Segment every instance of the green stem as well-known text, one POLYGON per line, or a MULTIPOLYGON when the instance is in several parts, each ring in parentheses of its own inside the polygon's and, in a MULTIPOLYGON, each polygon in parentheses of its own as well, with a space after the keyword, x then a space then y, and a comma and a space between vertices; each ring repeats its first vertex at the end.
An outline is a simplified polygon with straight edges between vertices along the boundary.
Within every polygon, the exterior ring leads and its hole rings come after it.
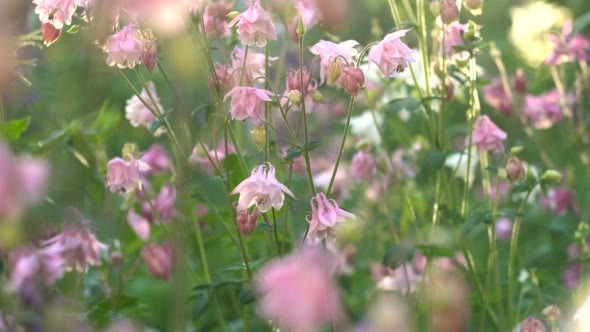
POLYGON ((5 122, 5 116, 4 105, 4 101, 2 93, 0 91, 0 124, 4 124, 5 122))
POLYGON ((342 156, 347 137, 350 125, 350 122, 354 108, 355 98, 351 96, 347 113, 347 117, 346 119, 345 126, 338 153, 336 161, 326 193, 326 196, 329 196, 333 187, 337 172, 342 156))

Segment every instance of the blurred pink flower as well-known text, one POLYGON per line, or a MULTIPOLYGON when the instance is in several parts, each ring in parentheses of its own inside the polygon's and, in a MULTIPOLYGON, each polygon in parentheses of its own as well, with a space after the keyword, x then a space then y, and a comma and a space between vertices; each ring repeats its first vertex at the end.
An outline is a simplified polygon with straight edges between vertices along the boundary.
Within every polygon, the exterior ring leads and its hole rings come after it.
POLYGON ((205 151, 201 145, 202 144, 197 144, 193 149, 192 153, 189 157, 189 163, 195 166, 199 165, 206 171, 212 174, 214 170, 214 166, 209 158, 211 158, 216 165, 223 161, 227 155, 237 153, 234 145, 228 142, 228 151, 226 152, 224 142, 220 142, 216 150, 208 149, 205 151))
POLYGON ((39 15, 39 18, 42 23, 47 23, 53 25, 57 29, 62 29, 64 25, 68 25, 71 24, 73 15, 76 10, 76 4, 75 0, 33 0, 33 3, 37 5, 34 12, 39 15))
POLYGON ((581 272, 581 265, 579 264, 571 264, 564 269, 562 273, 562 277, 564 284, 566 288, 571 290, 577 288, 579 284, 580 280, 581 272))
POLYGON ((169 157, 164 147, 154 142, 150 147, 142 156, 140 159, 150 167, 150 172, 157 173, 170 170, 172 165, 169 157))
MULTIPOLYGON (((235 47, 231 54, 231 66, 232 72, 231 72, 233 83, 237 86, 242 84, 245 85, 250 85, 255 78, 264 77, 266 73, 266 67, 265 69, 266 59, 265 54, 254 52, 249 49, 247 56, 243 48, 235 47), (241 83, 242 75, 242 69, 243 71, 243 80, 241 83)), ((278 59, 277 57, 269 57, 269 63, 278 59)))
POLYGON ((399 180, 410 179, 414 178, 416 176, 418 167, 416 161, 415 152, 411 149, 407 150, 399 148, 394 151, 394 152, 391 158, 394 171, 396 176, 399 180))
POLYGON ((154 203, 154 207, 158 212, 163 221, 167 221, 177 214, 175 207, 176 202, 177 194, 176 188, 170 184, 166 184, 161 187, 159 194, 154 203))
POLYGON ((230 66, 226 65, 215 64, 215 71, 217 79, 216 81, 215 77, 210 77, 209 80, 210 84, 217 89, 222 93, 224 93, 235 86, 235 76, 233 71, 230 66))
POLYGON ((9 287, 19 292, 37 288, 39 282, 41 282, 46 286, 52 286, 56 281, 62 277, 65 271, 64 266, 64 260, 61 255, 53 250, 43 249, 39 249, 29 246, 17 250, 9 254, 9 260, 11 268, 10 272, 9 287))
POLYGON ((241 43, 245 45, 262 47, 266 45, 268 40, 277 40, 277 34, 276 29, 272 21, 271 14, 262 8, 258 0, 252 0, 247 10, 240 14, 229 23, 228 26, 237 26, 237 32, 241 43))
POLYGON ((387 266, 384 266, 380 264, 371 264, 371 271, 373 279, 377 284, 378 289, 386 291, 398 291, 404 293, 411 292, 415 292, 422 277, 411 264, 404 264, 396 268, 395 270, 387 266))
POLYGON ((225 1, 225 0, 220 1, 211 3, 205 9, 203 16, 203 21, 205 28, 205 32, 209 38, 219 37, 227 37, 232 33, 226 23, 226 17, 230 12, 232 10, 233 4, 225 1))
POLYGON ((229 97, 231 100, 230 112, 233 120, 244 120, 250 118, 256 123, 261 123, 264 118, 264 103, 272 100, 270 96, 273 94, 270 91, 253 87, 248 87, 238 86, 229 91, 224 98, 225 102, 229 97))
POLYGON ((398 73, 403 72, 408 66, 410 62, 414 62, 415 51, 411 50, 407 45, 402 42, 400 38, 406 35, 409 30, 399 30, 385 36, 383 40, 378 43, 378 45, 372 48, 369 53, 369 59, 377 65, 384 77, 391 77, 398 73))
POLYGON ((52 24, 48 23, 43 23, 41 27, 41 32, 44 40, 44 44, 45 46, 49 46, 53 43, 59 38, 61 34, 61 30, 60 29, 56 29, 52 24))
POLYGON ((341 84, 345 91, 349 93, 351 96, 356 97, 358 92, 364 85, 365 77, 363 71, 359 68, 355 66, 351 65, 347 66, 345 65, 341 65, 341 74, 340 78, 341 84))
POLYGON ((150 243, 143 248, 141 252, 142 256, 148 267, 153 277, 159 279, 168 280, 170 279, 173 262, 173 249, 169 244, 165 244, 161 245, 154 243, 150 243))
POLYGON ((272 164, 268 163, 253 168, 252 175, 236 186, 236 188, 229 194, 232 195, 239 193, 238 210, 247 209, 255 204, 262 213, 269 211, 272 208, 278 211, 283 205, 285 197, 285 193, 294 198, 294 194, 284 185, 277 180, 275 176, 275 169, 272 164))
POLYGON ((348 219, 356 219, 355 215, 354 215, 339 208, 338 204, 333 200, 328 200, 325 195, 326 194, 320 192, 310 200, 311 208, 311 216, 306 217, 309 224, 309 235, 311 238, 324 239, 337 224, 345 221, 348 219))
POLYGON ((131 157, 131 160, 127 161, 117 157, 109 161, 107 165, 108 170, 106 178, 106 184, 109 188, 111 192, 125 193, 136 188, 142 189, 142 183, 141 172, 149 171, 150 166, 141 160, 137 160, 131 157))
POLYGON ((448 58, 452 58, 455 54, 462 58, 468 55, 466 51, 457 51, 454 47, 464 45, 463 34, 467 28, 467 24, 459 24, 458 23, 454 24, 445 26, 444 30, 445 46, 444 50, 448 58))
POLYGON ((512 105, 511 98, 507 95, 502 83, 502 80, 498 77, 492 80, 484 89, 484 94, 486 102, 493 107, 501 112, 503 115, 508 116, 512 113, 512 105))
POLYGON ((151 227, 150 221, 141 215, 135 213, 134 211, 130 210, 127 214, 127 221, 129 225, 141 240, 145 241, 149 238, 151 227))
POLYGON ((590 49, 590 41, 584 36, 573 31, 573 22, 571 19, 563 24, 561 35, 552 32, 549 36, 549 41, 555 46, 545 61, 546 65, 558 65, 565 62, 574 61, 586 61, 590 60, 588 53, 590 49))
POLYGON ((317 7, 316 0, 295 0, 294 4, 297 14, 295 19, 299 21, 299 16, 302 21, 305 28, 309 29, 313 27, 318 24, 321 19, 321 13, 317 7))
POLYGON ((459 9, 455 0, 442 0, 441 3, 440 11, 440 15, 441 21, 445 24, 450 24, 459 19, 459 9))
POLYGON ((107 65, 112 66, 116 65, 120 68, 134 68, 136 65, 141 63, 141 57, 144 51, 145 46, 143 41, 139 38, 136 27, 132 24, 128 24, 122 28, 115 34, 109 37, 104 45, 103 50, 108 54, 106 61, 107 65))
POLYGON ((0 140, 0 220, 11 219, 18 219, 22 214, 26 206, 38 203, 42 198, 49 175, 49 171, 47 163, 43 160, 24 157, 15 157, 4 143, 0 140))
POLYGON ((546 330, 545 326, 542 321, 532 316, 528 316, 525 320, 521 322, 520 327, 520 332, 546 332, 546 330))
POLYGON ((556 215, 564 215, 570 209, 577 213, 578 211, 578 207, 574 199, 573 193, 570 189, 566 188, 556 188, 549 191, 547 196, 541 198, 541 205, 549 209, 556 215))
POLYGON ((353 156, 349 170, 352 177, 357 180, 362 180, 375 174, 377 165, 375 157, 371 153, 364 151, 359 151, 353 156))
POLYGON ((79 272, 85 272, 88 265, 97 266, 101 265, 100 255, 101 251, 108 249, 108 245, 102 243, 97 239, 95 234, 90 225, 81 222, 79 223, 66 225, 60 234, 42 242, 42 245, 47 246, 43 249, 55 253, 59 253, 65 260, 65 266, 67 271, 75 269, 79 272))
POLYGON ((512 228, 513 226, 512 221, 508 218, 504 217, 497 220, 496 219, 495 226, 495 231, 497 238, 501 239, 502 240, 510 240, 512 232, 512 228))
POLYGON ((309 48, 310 52, 315 55, 319 56, 320 60, 320 83, 323 84, 326 78, 331 61, 335 61, 339 64, 343 59, 347 62, 352 63, 352 57, 358 53, 355 48, 358 44, 358 42, 353 40, 348 40, 337 44, 330 41, 321 40, 309 48))
POLYGON ((503 141, 507 139, 507 134, 499 128, 491 121, 487 115, 480 115, 475 121, 473 133, 473 143, 478 149, 481 152, 485 151, 495 153, 502 153, 504 149, 503 141))
POLYGON ((155 41, 156 40, 152 41, 146 41, 146 44, 142 53, 140 57, 141 62, 142 62, 148 71, 152 72, 155 67, 157 64, 157 45, 155 41))
POLYGON ((160 114, 163 110, 160 100, 156 92, 155 86, 153 82, 150 81, 146 83, 147 90, 146 88, 142 89, 140 96, 134 95, 128 100, 125 110, 126 116, 132 126, 135 127, 143 126, 150 130, 152 124, 156 119, 155 114, 160 114))
MULTIPOLYGON (((551 127, 555 124, 561 122, 563 114, 559 99, 559 94, 556 89, 538 96, 527 95, 525 99, 524 114, 529 121, 537 128, 542 129, 551 127)), ((568 103, 572 106, 572 102, 566 97, 568 103)))
POLYGON ((255 207, 251 214, 250 212, 249 214, 248 209, 242 209, 237 211, 237 218, 236 223, 239 230, 241 234, 245 235, 249 235, 255 228, 257 223, 257 219, 259 214, 259 210, 255 207))
MULTIPOLYGON (((301 93, 305 93, 305 107, 306 113, 311 113, 314 109, 315 103, 313 100, 313 95, 317 88, 316 82, 311 80, 311 77, 306 68, 304 66, 303 71, 303 85, 306 90, 304 91, 302 90, 300 74, 300 70, 291 69, 287 72, 286 83, 286 88, 282 97, 281 102, 283 106, 286 106, 288 102, 288 96, 291 91, 297 91, 301 93)), ((292 104, 292 111, 301 111, 301 105, 296 105, 292 104)))
POLYGON ((256 288, 259 294, 259 313, 266 319, 271 320, 281 328, 295 332, 319 331, 324 324, 336 323, 343 319, 344 315, 340 300, 339 292, 329 270, 327 256, 317 247, 304 247, 300 252, 273 261, 267 264, 261 269, 256 277, 256 288))

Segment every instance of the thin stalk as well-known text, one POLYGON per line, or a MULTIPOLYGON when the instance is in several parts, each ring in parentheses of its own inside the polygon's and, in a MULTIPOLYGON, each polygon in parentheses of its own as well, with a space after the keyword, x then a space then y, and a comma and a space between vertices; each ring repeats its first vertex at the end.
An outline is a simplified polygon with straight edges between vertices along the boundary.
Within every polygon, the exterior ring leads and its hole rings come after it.
POLYGON ((549 66, 550 72, 555 85, 558 92, 559 102, 565 116, 570 118, 570 121, 573 121, 573 113, 571 109, 567 100, 566 91, 565 86, 557 70, 557 66, 549 66))
POLYGON ((275 211, 273 207, 271 210, 272 219, 273 223, 273 230, 275 242, 277 246, 277 250, 279 255, 280 256, 282 252, 281 247, 279 244, 278 232, 276 218, 275 211))
POLYGON ((336 161, 328 187, 326 194, 326 196, 329 196, 333 187, 337 172, 342 156, 347 137, 350 126, 350 122, 354 108, 355 98, 351 96, 347 113, 347 116, 344 130, 336 161))
POLYGON ((475 85, 476 75, 476 66, 475 59, 472 54, 469 60, 470 96, 470 109, 467 114, 467 117, 469 125, 469 131, 467 153, 467 175, 466 173, 461 212, 462 216, 467 218, 469 206, 469 196, 471 177, 470 171, 472 159, 472 155, 471 151, 473 147, 473 131, 475 119, 478 112, 476 104, 477 92, 475 85))
POLYGON ((5 120, 4 102, 3 96, 1 92, 0 95, 0 124, 4 124, 5 120))

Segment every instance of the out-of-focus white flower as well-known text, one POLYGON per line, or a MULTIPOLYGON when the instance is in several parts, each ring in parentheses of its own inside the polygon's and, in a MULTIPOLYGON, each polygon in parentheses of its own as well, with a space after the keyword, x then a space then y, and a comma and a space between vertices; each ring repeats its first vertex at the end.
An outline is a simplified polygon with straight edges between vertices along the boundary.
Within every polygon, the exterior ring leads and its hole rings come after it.
POLYGON ((450 168, 454 171, 454 175, 465 180, 466 180, 468 173, 469 175, 469 186, 472 185, 479 160, 477 151, 474 146, 471 150, 471 157, 470 164, 468 170, 468 158, 467 149, 463 152, 455 153, 448 156, 445 161, 445 166, 450 168))
POLYGON ((381 145, 381 138, 379 134, 378 128, 375 123, 376 121, 378 126, 381 126, 383 122, 383 117, 381 114, 375 113, 375 119, 373 119, 373 116, 370 111, 366 111, 358 116, 352 117, 350 121, 351 130, 353 134, 364 139, 369 141, 376 145, 381 145))

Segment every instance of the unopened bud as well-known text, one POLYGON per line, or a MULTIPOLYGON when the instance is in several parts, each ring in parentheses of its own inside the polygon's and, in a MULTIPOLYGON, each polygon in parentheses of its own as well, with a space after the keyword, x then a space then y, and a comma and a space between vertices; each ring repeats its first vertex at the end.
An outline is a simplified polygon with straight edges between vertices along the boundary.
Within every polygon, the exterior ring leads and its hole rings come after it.
POLYGON ((371 146, 371 145, 370 141, 366 140, 367 139, 363 139, 356 143, 355 148, 358 150, 369 150, 371 146))
POLYGON ((123 261, 123 257, 122 253, 118 251, 115 251, 111 253, 110 258, 110 264, 113 265, 121 265, 123 261))
POLYGON ((49 46, 59 38, 61 34, 61 30, 60 29, 56 29, 52 24, 48 23, 43 23, 41 29, 42 34, 44 41, 45 46, 49 46))
POLYGON ((315 90, 312 95, 312 99, 314 103, 324 103, 324 99, 322 94, 317 90, 315 90))
POLYGON ((345 66, 343 65, 341 69, 341 78, 340 76, 341 83, 345 91, 349 93, 351 96, 356 97, 359 89, 364 85, 365 78, 363 71, 359 68, 355 66, 345 66))
POLYGON ((441 9, 441 4, 439 0, 435 0, 431 2, 429 6, 429 9, 432 15, 435 17, 439 16, 441 9))
POLYGON ((523 70, 521 68, 517 69, 516 74, 514 78, 514 89, 519 93, 524 93, 526 92, 527 84, 527 80, 526 75, 523 70))
POLYGON ((477 10, 483 7, 483 0, 463 0, 463 3, 467 9, 472 10, 477 10))
POLYGON ((302 17, 299 17, 297 31, 298 36, 301 38, 305 35, 306 30, 303 21, 302 17))
POLYGON ((240 13, 241 12, 236 11, 232 11, 225 16, 230 20, 232 20, 236 18, 240 13))
POLYGON ((236 223, 239 230, 241 234, 245 235, 249 235, 255 229, 259 212, 257 208, 250 215, 247 209, 238 210, 236 223))
POLYGON ((298 90, 291 90, 287 95, 288 100, 293 104, 295 105, 299 105, 302 101, 302 93, 298 90))
POLYGON ((553 304, 546 307, 542 310, 542 314, 546 316, 548 321, 554 323, 560 320, 562 315, 561 310, 557 305, 553 304))
POLYGON ((546 329, 543 323, 539 320, 532 316, 530 316, 527 318, 521 323, 520 332, 546 332, 546 329))
POLYGON ((330 85, 335 85, 339 80, 341 72, 341 69, 340 60, 336 58, 332 58, 329 62, 327 70, 327 84, 330 85))
POLYGON ((526 176, 526 171, 522 163, 517 157, 513 156, 510 156, 507 162, 506 168, 507 178, 512 182, 518 182, 523 180, 526 176))
POLYGON ((509 152, 509 155, 513 156, 518 155, 524 150, 524 147, 520 146, 515 146, 511 148, 509 152))
POLYGON ((155 67, 157 63, 157 47, 155 42, 153 41, 149 41, 141 55, 141 60, 145 67, 151 72, 155 67))
POLYGON ((125 143, 122 150, 122 155, 125 160, 130 160, 128 159, 133 158, 138 159, 139 157, 139 148, 137 144, 133 143, 125 143))
POLYGON ((255 127, 254 128, 251 132, 252 137, 255 144, 259 151, 265 150, 264 149, 266 142, 266 130, 265 126, 261 124, 255 127))
POLYGON ((550 170, 545 171, 543 175, 541 177, 541 181, 542 181, 548 184, 557 184, 561 181, 562 176, 558 171, 550 169, 550 170))
POLYGON ((444 24, 450 24, 458 20, 459 18, 459 9, 455 0, 443 0, 441 4, 440 11, 440 15, 441 19, 444 24))

